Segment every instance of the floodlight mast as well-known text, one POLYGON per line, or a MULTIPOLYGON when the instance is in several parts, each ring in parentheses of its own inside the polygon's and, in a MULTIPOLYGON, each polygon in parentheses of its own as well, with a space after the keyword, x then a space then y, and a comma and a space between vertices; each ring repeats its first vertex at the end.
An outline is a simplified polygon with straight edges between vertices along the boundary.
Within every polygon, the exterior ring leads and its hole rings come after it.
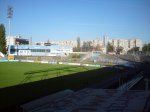
POLYGON ((11 20, 13 13, 13 8, 10 6, 9 5, 7 11, 7 15, 9 26, 9 34, 8 34, 10 37, 11 33, 11 20))

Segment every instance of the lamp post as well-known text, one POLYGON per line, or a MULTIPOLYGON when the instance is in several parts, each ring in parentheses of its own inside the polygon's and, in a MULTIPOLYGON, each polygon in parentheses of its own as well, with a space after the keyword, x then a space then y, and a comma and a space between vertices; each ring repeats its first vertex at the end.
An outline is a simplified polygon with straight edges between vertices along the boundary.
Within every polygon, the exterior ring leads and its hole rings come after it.
POLYGON ((7 17, 9 21, 9 37, 11 32, 10 31, 10 29, 11 21, 10 21, 12 17, 13 13, 13 8, 10 6, 8 6, 7 13, 7 17))
POLYGON ((8 23, 9 27, 8 31, 9 31, 8 37, 9 35, 9 44, 7 45, 10 45, 10 29, 11 21, 10 21, 12 17, 13 13, 13 8, 10 6, 8 6, 7 13, 8 23))
POLYGON ((18 43, 17 45, 17 57, 18 55, 18 43))
POLYGON ((18 48, 19 42, 16 42, 17 48, 17 57, 18 55, 18 48))

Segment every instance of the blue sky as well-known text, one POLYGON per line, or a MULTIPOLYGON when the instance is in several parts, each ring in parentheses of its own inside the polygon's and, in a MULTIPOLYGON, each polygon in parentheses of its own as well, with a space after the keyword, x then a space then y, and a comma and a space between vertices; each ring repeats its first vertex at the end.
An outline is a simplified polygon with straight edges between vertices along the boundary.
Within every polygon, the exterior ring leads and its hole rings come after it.
POLYGON ((6 34, 8 34, 8 29, 7 8, 9 5, 12 6, 14 11, 12 20, 11 21, 11 35, 21 35, 27 37, 32 37, 34 41, 44 41, 51 40, 49 41, 68 40, 75 40, 79 36, 83 40, 89 40, 93 39, 100 38, 105 34, 109 36, 109 38, 139 38, 146 42, 150 42, 150 0, 0 0, 0 23, 4 23, 6 30, 6 34))

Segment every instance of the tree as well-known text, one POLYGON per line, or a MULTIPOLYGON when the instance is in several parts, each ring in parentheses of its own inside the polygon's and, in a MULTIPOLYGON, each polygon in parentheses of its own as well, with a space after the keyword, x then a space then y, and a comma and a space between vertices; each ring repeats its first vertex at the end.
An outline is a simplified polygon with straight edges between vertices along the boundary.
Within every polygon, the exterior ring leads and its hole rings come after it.
POLYGON ((77 51, 80 52, 80 37, 77 37, 77 51))
POLYGON ((148 52, 150 52, 150 42, 148 45, 148 52))
POLYGON ((0 24, 0 52, 3 52, 1 53, 6 54, 6 43, 5 32, 5 28, 3 24, 0 24))
POLYGON ((133 47, 132 49, 128 50, 128 54, 130 54, 139 53, 140 49, 139 47, 133 47))
POLYGON ((98 43, 95 48, 96 51, 102 51, 102 45, 101 47, 98 43))
POLYGON ((150 43, 148 44, 144 44, 143 48, 142 46, 142 51, 143 53, 147 53, 150 52, 150 43))
POLYGON ((119 54, 123 52, 123 48, 124 47, 120 46, 116 48, 116 53, 119 54))
POLYGON ((83 42, 82 51, 84 52, 88 52, 93 50, 92 42, 90 41, 86 41, 88 42, 83 42))
POLYGON ((113 45, 112 45, 108 42, 107 48, 107 52, 114 52, 114 48, 113 45))
POLYGON ((82 48, 82 52, 87 52, 87 44, 84 40, 82 48))
POLYGON ((146 44, 144 44, 143 48, 142 46, 142 50, 145 54, 146 53, 148 49, 148 45, 146 44))
POLYGON ((77 47, 73 47, 73 52, 77 52, 77 47))

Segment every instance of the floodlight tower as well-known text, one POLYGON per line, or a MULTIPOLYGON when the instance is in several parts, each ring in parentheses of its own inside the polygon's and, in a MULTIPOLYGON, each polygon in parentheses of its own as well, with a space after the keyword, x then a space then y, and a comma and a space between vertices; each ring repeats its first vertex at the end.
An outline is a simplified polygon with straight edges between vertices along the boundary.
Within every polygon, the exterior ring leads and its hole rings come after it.
POLYGON ((106 54, 107 52, 107 47, 108 41, 108 37, 109 36, 105 35, 103 37, 103 46, 105 49, 106 54))
POLYGON ((11 34, 11 30, 10 32, 11 28, 11 20, 13 13, 13 8, 10 6, 9 5, 7 11, 7 15, 9 26, 9 35, 8 33, 9 37, 11 34))

